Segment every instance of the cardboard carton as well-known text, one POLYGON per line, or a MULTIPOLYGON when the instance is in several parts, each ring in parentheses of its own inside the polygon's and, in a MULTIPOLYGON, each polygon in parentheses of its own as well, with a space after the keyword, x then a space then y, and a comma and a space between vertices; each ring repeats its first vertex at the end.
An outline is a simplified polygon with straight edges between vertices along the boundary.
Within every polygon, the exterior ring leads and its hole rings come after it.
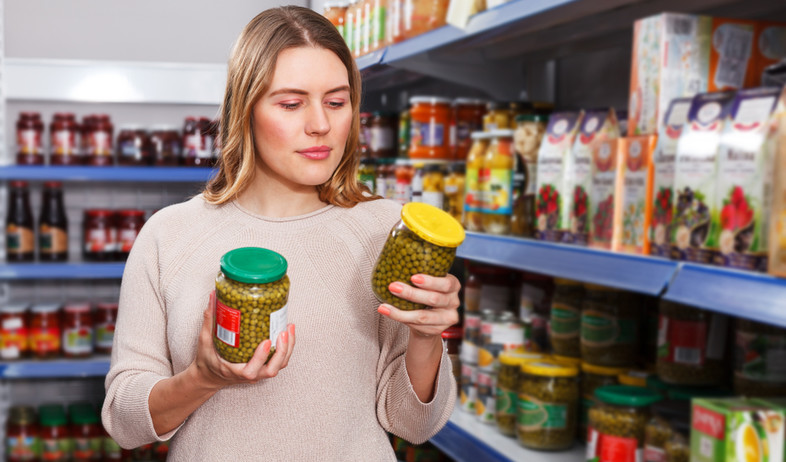
MULTIPOLYGON (((619 250, 630 253, 643 254, 648 254, 650 249, 649 239, 653 209, 654 152, 657 142, 657 135, 620 138, 618 147, 622 157, 622 188, 621 195, 616 204, 621 208, 620 221, 615 223, 615 229, 614 236, 619 236, 619 250)), ((613 242, 612 248, 616 247, 613 242)))
POLYGON ((774 114, 771 120, 771 139, 774 159, 773 173, 774 172, 772 195, 772 204, 770 213, 769 236, 769 255, 768 269, 769 273, 777 276, 786 277, 786 89, 784 89, 774 114))

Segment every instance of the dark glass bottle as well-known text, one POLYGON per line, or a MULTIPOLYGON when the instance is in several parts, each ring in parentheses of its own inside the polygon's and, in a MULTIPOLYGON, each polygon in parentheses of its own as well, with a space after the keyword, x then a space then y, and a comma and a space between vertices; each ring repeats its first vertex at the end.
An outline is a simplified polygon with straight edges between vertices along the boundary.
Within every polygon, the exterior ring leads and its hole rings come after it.
POLYGON ((24 181, 10 181, 8 213, 6 223, 6 257, 8 262, 28 262, 34 260, 34 244, 33 217, 30 205, 28 183, 24 181))
POLYGON ((68 224, 63 200, 62 183, 54 181, 44 183, 42 206, 38 229, 39 259, 45 262, 64 261, 68 260, 68 224))

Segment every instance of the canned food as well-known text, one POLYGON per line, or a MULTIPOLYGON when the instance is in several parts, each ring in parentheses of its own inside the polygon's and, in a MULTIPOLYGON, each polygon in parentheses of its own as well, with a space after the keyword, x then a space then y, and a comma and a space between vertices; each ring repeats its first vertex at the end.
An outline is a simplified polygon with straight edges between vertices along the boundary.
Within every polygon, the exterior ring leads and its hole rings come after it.
POLYGON ((578 368, 543 361, 526 363, 521 368, 522 376, 520 382, 517 412, 517 434, 519 442, 525 447, 542 450, 558 450, 570 448, 575 440, 579 394, 578 368))

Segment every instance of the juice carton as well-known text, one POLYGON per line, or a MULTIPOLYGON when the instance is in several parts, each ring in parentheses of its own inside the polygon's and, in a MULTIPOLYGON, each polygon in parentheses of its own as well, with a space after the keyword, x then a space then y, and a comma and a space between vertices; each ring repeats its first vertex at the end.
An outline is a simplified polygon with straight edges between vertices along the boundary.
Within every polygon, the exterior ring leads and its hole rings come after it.
POLYGON ((712 46, 710 52, 710 76, 708 88, 709 92, 749 87, 753 87, 759 84, 760 74, 756 74, 756 64, 754 48, 755 29, 756 23, 748 20, 717 18, 713 18, 712 33, 712 46))
POLYGON ((756 401, 739 398, 715 399, 700 398, 692 400, 691 449, 691 462, 778 462, 784 459, 784 412, 756 401))
POLYGON ((624 175, 624 167, 623 156, 619 148, 619 138, 605 140, 599 144, 598 149, 593 152, 592 163, 593 172, 590 184, 590 223, 591 247, 618 250, 620 239, 620 226, 614 226, 621 222, 622 208, 620 203, 622 196, 622 187, 624 175))
POLYGON ((653 204, 653 192, 654 166, 653 157, 657 140, 656 135, 619 138, 619 150, 621 157, 623 179, 622 184, 622 193, 618 203, 621 208, 620 222, 615 222, 615 228, 621 228, 620 232, 613 233, 620 238, 619 250, 630 253, 643 254, 648 254, 650 247, 649 241, 653 204))
POLYGON ((589 213, 591 206, 590 190, 593 176, 593 158, 597 157, 602 145, 608 141, 619 137, 619 128, 614 109, 596 111, 587 111, 565 166, 565 187, 568 194, 562 204, 562 220, 567 220, 570 233, 564 237, 564 241, 584 246, 588 245, 590 232, 589 213))
POLYGON ((783 91, 772 121, 772 129, 774 133, 771 138, 775 144, 774 151, 774 158, 773 201, 770 214, 769 247, 769 255, 768 272, 774 275, 786 277, 786 90, 783 91))
POLYGON ((583 111, 577 112, 561 112, 552 114, 538 152, 537 176, 536 218, 537 224, 536 239, 562 243, 563 237, 566 233, 569 221, 562 218, 562 207, 566 192, 565 183, 565 164, 570 152, 579 126, 583 118, 583 111))
POLYGON ((630 91, 629 99, 628 135, 643 135, 656 134, 661 131, 662 113, 673 99, 680 97, 692 97, 698 93, 707 91, 710 60, 710 54, 712 31, 712 17, 670 13, 663 13, 635 21, 634 28, 630 91))
POLYGON ((755 30, 754 44, 755 56, 755 66, 754 75, 758 77, 762 74, 767 67, 776 63, 786 58, 786 24, 782 23, 766 22, 757 22, 755 30))
MULTIPOLYGON (((752 399, 753 402, 766 406, 770 409, 783 412, 786 417, 786 398, 767 398, 765 399, 752 399)), ((784 457, 783 461, 786 462, 786 442, 784 442, 784 457)), ((771 459, 772 462, 779 462, 781 461, 771 459)), ((786 429, 786 424, 784 424, 784 432, 786 433, 786 429)), ((786 435, 784 433, 784 438, 786 441, 786 435)))
POLYGON ((711 208, 715 206, 717 161, 721 134, 726 123, 734 93, 724 92, 699 94, 693 99, 688 116, 688 122, 678 142, 675 172, 675 186, 676 200, 674 208, 671 242, 672 246, 672 259, 711 264, 714 260, 717 242, 710 226, 718 220, 713 221, 711 208))
POLYGON ((677 143, 685 125, 692 98, 678 98, 671 101, 667 110, 664 115, 662 128, 659 134, 653 158, 654 165, 653 192, 653 199, 650 209, 650 235, 649 240, 650 246, 649 253, 656 256, 669 258, 671 253, 670 244, 674 197, 674 185, 677 143))
POLYGON ((757 88, 738 91, 730 112, 730 121, 726 125, 721 136, 718 158, 717 189, 713 213, 712 235, 711 240, 716 243, 719 252, 714 260, 717 265, 764 272, 767 268, 769 221, 775 142, 769 140, 775 136, 770 119, 780 94, 780 88, 757 88))

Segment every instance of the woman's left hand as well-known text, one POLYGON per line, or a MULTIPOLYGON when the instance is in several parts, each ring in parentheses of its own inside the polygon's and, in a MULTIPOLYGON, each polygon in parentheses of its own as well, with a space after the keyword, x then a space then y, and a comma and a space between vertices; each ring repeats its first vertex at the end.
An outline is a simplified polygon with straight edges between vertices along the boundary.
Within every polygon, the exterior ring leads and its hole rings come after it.
POLYGON ((458 294, 461 286, 457 278, 450 274, 443 277, 436 277, 420 274, 412 276, 411 281, 414 287, 400 282, 392 282, 387 289, 396 296, 409 301, 426 305, 429 309, 409 311, 404 311, 388 304, 381 304, 378 309, 379 313, 410 327, 411 333, 426 337, 441 335, 443 331, 459 321, 458 308, 460 303, 458 294))

